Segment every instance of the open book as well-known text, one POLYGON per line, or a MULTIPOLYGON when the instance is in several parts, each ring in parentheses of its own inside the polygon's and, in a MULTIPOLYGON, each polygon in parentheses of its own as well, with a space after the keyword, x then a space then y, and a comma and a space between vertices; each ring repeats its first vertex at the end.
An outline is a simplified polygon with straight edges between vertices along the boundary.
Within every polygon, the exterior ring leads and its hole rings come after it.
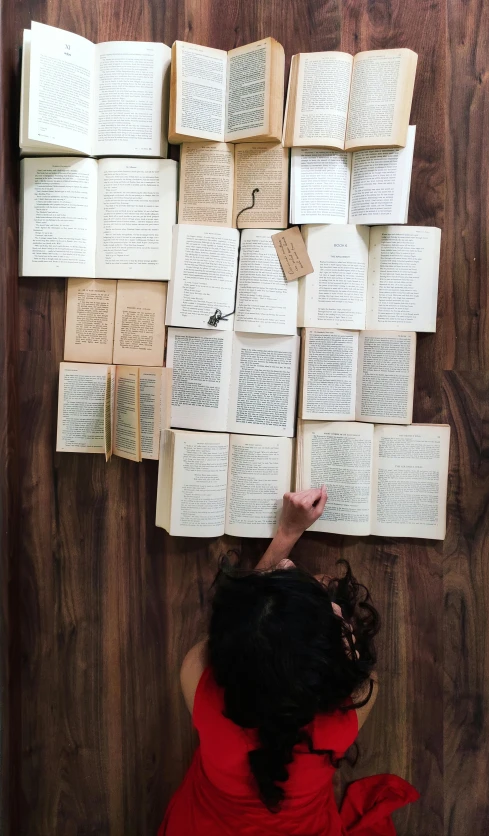
MULTIPOLYGON (((169 284, 166 317, 166 325, 186 326, 196 328, 213 327, 208 325, 209 318, 216 310, 220 310, 223 316, 234 311, 239 241, 239 233, 236 229, 177 224, 173 229, 171 280, 169 284)), ((227 320, 218 321, 217 328, 221 330, 233 330, 234 317, 230 316, 227 320)))
POLYGON ((283 228, 287 227, 289 165, 288 161, 289 151, 278 144, 266 142, 238 144, 215 142, 184 142, 181 147, 180 164, 180 182, 178 224, 189 224, 223 226, 237 226, 241 228, 283 228), (244 210, 237 220, 237 213, 251 205, 254 199, 254 207, 244 210), (260 190, 253 195, 255 189, 260 190))
POLYGON ((62 452, 103 453, 108 461, 114 455, 135 461, 158 458, 160 429, 169 427, 171 395, 171 369, 156 367, 117 366, 104 364, 70 363, 62 362, 60 366, 57 438, 56 450, 62 452))
POLYGON ((284 125, 283 142, 285 146, 312 146, 354 151, 365 148, 403 147, 406 143, 418 55, 409 49, 401 48, 360 52, 355 57, 343 52, 318 52, 297 54, 292 57, 284 125))
POLYGON ((168 280, 170 276, 171 254, 171 231, 176 218, 177 163, 171 160, 111 159, 96 160, 83 158, 55 157, 51 158, 25 158, 21 161, 20 276, 60 276, 168 280))
POLYGON ((350 225, 319 225, 302 227, 309 255, 315 271, 299 280, 298 324, 305 327, 432 332, 436 331, 436 319, 441 230, 435 227, 383 226, 369 227, 350 225))
POLYGON ((76 152, 93 156, 108 155, 161 157, 167 154, 166 124, 167 126, 171 49, 162 43, 127 42, 122 41, 108 42, 95 45, 80 35, 32 21, 31 30, 24 30, 22 59, 19 146, 25 154, 51 154, 76 152))
POLYGON ((271 537, 275 534, 281 510, 283 494, 291 489, 292 439, 191 432, 171 430, 162 433, 158 477, 156 524, 175 536, 215 537, 225 534, 242 537, 271 537))
POLYGON ((241 234, 241 245, 238 272, 236 307, 234 325, 235 331, 270 334, 297 335, 298 282, 286 280, 271 237, 276 230, 258 230, 246 229, 241 234))
POLYGON ((409 126, 406 147, 399 149, 368 149, 351 153, 304 147, 291 149, 290 203, 290 221, 294 224, 323 224, 327 223, 346 224, 403 224, 407 222, 416 126, 409 126))
POLYGON ((129 365, 163 366, 165 341, 164 325, 167 284, 162 282, 118 281, 70 278, 67 283, 64 361, 129 365))
POLYGON ((300 338, 296 336, 250 335, 210 330, 168 328, 167 365, 173 369, 173 385, 171 415, 171 426, 179 428, 294 437, 294 427, 300 338))
POLYGON ((314 420, 340 421, 354 420, 375 423, 387 423, 410 424, 412 420, 416 346, 416 334, 412 332, 397 332, 367 331, 359 332, 306 328, 303 333, 301 370, 302 380, 301 415, 303 419, 314 420))
POLYGON ((231 50, 229 52, 175 40, 172 50, 169 132, 169 142, 180 143, 186 140, 201 139, 216 141, 280 140, 282 135, 285 57, 283 47, 271 37, 231 50))
POLYGON ((328 501, 320 519, 311 526, 309 530, 361 536, 370 534, 391 537, 416 537, 442 540, 445 536, 450 427, 446 425, 377 426, 365 423, 328 423, 304 422, 297 434, 296 491, 325 484, 328 492, 328 501))

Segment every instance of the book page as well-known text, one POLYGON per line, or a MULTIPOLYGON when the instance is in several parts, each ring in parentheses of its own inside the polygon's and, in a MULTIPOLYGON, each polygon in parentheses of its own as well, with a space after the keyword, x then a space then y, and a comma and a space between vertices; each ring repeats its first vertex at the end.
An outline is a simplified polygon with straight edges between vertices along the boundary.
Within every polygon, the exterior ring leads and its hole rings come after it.
POLYGON ((176 90, 176 134, 216 141, 224 141, 225 128, 227 55, 225 51, 205 47, 176 40, 176 90))
POLYGON ((96 160, 61 157, 48 158, 26 158, 21 161, 22 183, 22 276, 61 276, 88 277, 95 276, 96 216, 97 194, 97 164, 96 160))
POLYGON ((232 357, 228 428, 230 432, 277 436, 293 437, 297 386, 300 338, 296 336, 249 335, 235 333, 232 357))
POLYGON ((441 230, 435 227, 382 226, 371 229, 368 283, 367 328, 371 330, 394 330, 424 332, 435 332, 436 325, 439 263, 441 230))
POLYGON ((295 335, 297 331, 297 311, 298 289, 297 282, 290 282, 286 280, 271 237, 275 230, 244 230, 241 234, 241 244, 238 275, 235 322, 235 331, 275 334, 295 335))
POLYGON ((304 333, 303 346, 304 355, 303 368, 302 418, 310 420, 355 420, 355 400, 358 348, 358 332, 306 328, 304 333))
POLYGON ((372 460, 374 428, 372 424, 334 422, 330 423, 304 422, 302 426, 302 450, 300 479, 296 489, 319 488, 323 484, 327 487, 328 499, 323 514, 308 530, 361 536, 370 534, 370 519, 372 460))
POLYGON ((234 145, 226 143, 186 142, 181 145, 180 160, 180 185, 178 219, 178 224, 190 224, 231 227, 233 223, 234 159, 234 145))
POLYGON ((157 157, 166 155, 165 141, 162 145, 162 104, 169 82, 168 74, 170 69, 171 49, 163 43, 152 43, 115 41, 98 44, 95 48, 95 80, 94 154, 99 155, 128 155, 157 157))
POLYGON ((94 45, 85 38, 67 31, 36 22, 31 22, 31 35, 29 97, 28 139, 66 147, 85 154, 92 154, 92 132, 94 85, 94 45))
POLYGON ((167 287, 166 283, 160 282, 130 281, 118 281, 115 318, 113 363, 123 365, 163 366, 165 334, 165 316, 167 287))
POLYGON ((56 451, 64 452, 105 453, 104 417, 106 385, 108 370, 106 365, 60 362, 57 433, 56 451))
POLYGON ((192 429, 225 431, 227 427, 233 333, 209 330, 168 328, 167 364, 173 371, 172 393, 171 426, 192 429))
POLYGON ((139 370, 139 395, 140 417, 141 459, 158 459, 160 434, 161 406, 161 394, 162 368, 158 367, 151 368, 142 366, 139 370))
POLYGON ((345 146, 347 151, 365 147, 383 147, 396 146, 401 147, 405 146, 411 106, 417 57, 410 49, 398 49, 376 50, 358 53, 355 57, 353 69, 345 146))
POLYGON ((359 334, 359 348, 356 402, 356 420, 374 423, 410 424, 412 420, 416 347, 416 334, 412 332, 397 332, 365 331, 359 334))
POLYGON ((141 438, 140 415, 139 385, 139 368, 130 366, 116 366, 113 448, 113 454, 134 461, 141 461, 141 438))
POLYGON ((161 382, 160 405, 160 423, 161 431, 171 428, 171 413, 172 385, 173 371, 171 367, 163 367, 160 376, 161 382))
POLYGON ((96 275, 106 278, 127 278, 168 281, 170 277, 172 227, 176 220, 177 164, 171 160, 103 159, 99 163, 96 275))
POLYGON ((368 149, 352 153, 352 175, 350 195, 349 224, 402 224, 407 222, 408 209, 416 127, 411 125, 408 129, 406 147, 399 149, 368 149))
POLYGON ((112 456, 112 447, 113 411, 115 396, 115 384, 116 368, 111 364, 107 366, 107 373, 104 398, 104 424, 103 428, 104 436, 104 449, 106 462, 110 461, 112 456))
POLYGON ((413 425, 405 427, 375 427, 374 456, 372 533, 382 536, 395 537, 415 537, 442 540, 445 536, 450 427, 438 425, 413 425))
POLYGON ((226 120, 225 135, 226 141, 234 141, 268 133, 269 119, 272 45, 270 37, 262 40, 236 48, 229 51, 227 65, 226 120))
POLYGON ((276 532, 282 507, 283 493, 290 491, 293 441, 285 438, 261 437, 252 437, 245 435, 230 435, 225 533, 232 536, 245 537, 273 537, 276 532))
POLYGON ((65 327, 64 361, 112 364, 116 292, 116 285, 108 280, 101 280, 69 278, 67 284, 67 297, 65 327))
POLYGON ((176 431, 174 442, 170 533, 174 536, 216 537, 224 533, 227 481, 229 438, 228 434, 210 433, 187 433, 176 431))
POLYGON ((253 198, 252 192, 256 188, 260 189, 255 195, 255 206, 243 212, 237 220, 238 229, 251 228, 267 228, 282 229, 287 227, 288 205, 288 150, 276 143, 242 143, 235 145, 234 219, 232 224, 236 225, 236 216, 243 208, 252 206, 253 198))
POLYGON ((291 224, 322 224, 331 223, 344 224, 348 223, 348 208, 350 185, 351 154, 323 149, 302 147, 291 149, 291 175, 290 220, 291 224))
POLYGON ((309 256, 314 267, 314 272, 299 280, 299 313, 298 322, 299 326, 356 329, 364 329, 366 316, 369 231, 368 227, 349 225, 329 225, 325 226, 305 226, 302 231, 309 256))
POLYGON ((327 147, 343 150, 344 147, 353 60, 352 56, 343 52, 314 52, 301 54, 299 62, 293 145, 303 145, 327 147))
MULTIPOLYGON (((173 234, 172 279, 169 285, 166 320, 166 325, 183 326, 198 328, 212 328, 208 323, 209 318, 219 309, 223 316, 234 312, 239 233, 234 229, 186 225, 176 225, 173 234)), ((233 330, 234 314, 226 320, 218 321, 217 330, 233 330)))

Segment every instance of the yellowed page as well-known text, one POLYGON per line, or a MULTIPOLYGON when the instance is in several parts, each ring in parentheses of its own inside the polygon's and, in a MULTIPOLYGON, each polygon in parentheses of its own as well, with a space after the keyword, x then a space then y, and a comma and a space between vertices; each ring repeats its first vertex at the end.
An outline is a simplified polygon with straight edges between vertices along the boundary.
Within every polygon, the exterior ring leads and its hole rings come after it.
POLYGON ((131 280, 117 282, 113 362, 122 365, 163 366, 164 354, 165 322, 167 284, 163 282, 131 280))
POLYGON ((234 225, 238 213, 246 207, 251 206, 253 198, 252 193, 256 187, 260 190, 255 195, 255 207, 244 212, 237 220, 238 229, 251 228, 271 228, 282 229, 288 226, 288 179, 289 175, 288 150, 277 143, 242 143, 235 146, 234 225))
POLYGON ((225 531, 231 536, 252 537, 273 537, 276 531, 281 511, 283 494, 291 489, 291 472, 293 443, 293 439, 272 437, 252 437, 245 435, 230 435, 228 475, 228 488, 225 531))
POLYGON ((416 348, 416 333, 412 332, 362 331, 359 336, 358 368, 355 415, 357 420, 374 423, 409 424, 412 420, 416 348))
POLYGON ((442 425, 418 425, 414 424, 406 427, 381 426, 375 427, 374 446, 373 496, 372 511, 372 533, 380 536, 397 537, 413 537, 443 540, 446 532, 446 510, 450 431, 450 427, 442 425))
POLYGON ((139 367, 139 394, 140 416, 141 454, 141 459, 158 459, 160 434, 161 409, 162 367, 139 367))
POLYGON ((300 466, 302 470, 298 489, 316 488, 325 483, 328 495, 328 501, 320 519, 311 526, 309 530, 361 536, 370 534, 370 518, 373 440, 374 428, 372 424, 349 422, 302 422, 302 455, 300 466))
POLYGON ((358 53, 354 60, 345 148, 352 151, 363 148, 404 147, 406 144, 416 68, 417 54, 408 49, 375 50, 358 53))
POLYGON ((229 143, 269 133, 272 47, 272 39, 268 37, 254 43, 245 45, 229 51, 227 66, 226 116, 225 138, 229 143))
POLYGON ((180 162, 180 184, 178 218, 178 224, 200 224, 231 227, 233 223, 234 161, 234 144, 218 142, 186 142, 181 145, 180 162))
POLYGON ((312 146, 344 150, 349 98, 353 59, 349 53, 336 52, 327 52, 301 53, 299 58, 293 146, 312 146))
POLYGON ((303 333, 304 351, 302 391, 302 418, 310 420, 326 420, 343 421, 355 419, 355 398, 357 371, 358 343, 358 332, 323 329, 305 328, 303 333))
POLYGON ((106 462, 110 461, 112 454, 112 441, 113 419, 113 409, 115 386, 115 368, 112 364, 107 367, 107 374, 104 401, 104 449, 106 462))
POLYGON ((56 450, 62 452, 105 453, 105 437, 104 426, 105 398, 108 372, 106 364, 82 364, 61 362, 60 366, 59 383, 57 438, 56 450))
POLYGON ((139 383, 139 368, 127 366, 116 366, 114 421, 113 442, 113 454, 134 461, 141 461, 141 437, 139 383))
MULTIPOLYGON (((223 141, 225 132, 225 105, 227 62, 227 55, 225 51, 179 41, 174 43, 175 71, 175 84, 172 83, 171 97, 175 97, 175 133, 177 137, 192 139, 205 139, 213 141, 223 141)), ((170 134, 170 142, 175 141, 175 136, 170 134)))
POLYGON ((95 363, 112 363, 116 291, 116 284, 109 280, 101 280, 69 278, 67 284, 67 296, 65 330, 64 361, 95 363))

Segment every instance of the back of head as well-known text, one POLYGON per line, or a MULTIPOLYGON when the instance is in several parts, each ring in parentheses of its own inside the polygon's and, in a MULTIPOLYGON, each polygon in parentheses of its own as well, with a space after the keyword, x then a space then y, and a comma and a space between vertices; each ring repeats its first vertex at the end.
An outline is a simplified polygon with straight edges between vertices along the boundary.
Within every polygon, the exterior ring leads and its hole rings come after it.
POLYGON ((216 579, 209 633, 209 658, 215 679, 224 690, 226 716, 239 726, 257 729, 261 746, 249 755, 250 765, 263 801, 271 809, 276 809, 285 793, 276 783, 286 781, 295 745, 304 741, 314 753, 312 742, 305 728, 317 714, 330 712, 340 707, 367 679, 376 660, 372 640, 378 628, 378 615, 368 600, 368 593, 356 583, 349 568, 343 578, 330 580, 326 586, 306 572, 296 568, 259 573, 232 569, 224 564, 216 579), (331 602, 336 602, 341 608, 343 618, 335 613, 331 602), (356 641, 355 645, 347 622, 352 624, 356 641))

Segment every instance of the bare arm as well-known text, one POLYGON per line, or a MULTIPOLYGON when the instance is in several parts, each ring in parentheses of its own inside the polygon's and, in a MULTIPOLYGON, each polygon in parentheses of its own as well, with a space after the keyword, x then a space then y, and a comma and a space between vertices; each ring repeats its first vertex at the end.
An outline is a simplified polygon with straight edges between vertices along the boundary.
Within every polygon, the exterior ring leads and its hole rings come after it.
POLYGON ((326 490, 323 485, 320 489, 311 489, 299 492, 285 494, 282 513, 277 532, 265 553, 255 568, 259 570, 270 569, 288 557, 293 547, 304 531, 312 525, 322 514, 327 500, 326 490))
MULTIPOLYGON (((373 670, 370 675, 373 685, 371 696, 367 703, 363 707, 356 709, 358 724, 358 730, 362 727, 366 721, 377 699, 379 687, 377 673, 373 670)), ((358 698, 361 702, 361 697, 359 694, 358 698)))

